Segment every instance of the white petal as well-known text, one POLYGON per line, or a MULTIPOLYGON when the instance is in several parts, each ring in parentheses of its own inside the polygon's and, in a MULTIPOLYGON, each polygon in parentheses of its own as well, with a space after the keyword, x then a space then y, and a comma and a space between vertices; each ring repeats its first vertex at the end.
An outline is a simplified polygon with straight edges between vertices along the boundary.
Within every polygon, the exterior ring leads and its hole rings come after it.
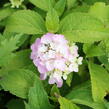
POLYGON ((54 61, 51 60, 46 62, 46 67, 48 71, 52 71, 54 68, 54 61))
POLYGON ((64 74, 63 77, 64 80, 67 80, 67 74, 64 74))
POLYGON ((82 63, 83 57, 79 57, 77 61, 77 62, 80 66, 82 63))
POLYGON ((49 58, 55 58, 56 52, 52 50, 49 50, 48 55, 49 58))

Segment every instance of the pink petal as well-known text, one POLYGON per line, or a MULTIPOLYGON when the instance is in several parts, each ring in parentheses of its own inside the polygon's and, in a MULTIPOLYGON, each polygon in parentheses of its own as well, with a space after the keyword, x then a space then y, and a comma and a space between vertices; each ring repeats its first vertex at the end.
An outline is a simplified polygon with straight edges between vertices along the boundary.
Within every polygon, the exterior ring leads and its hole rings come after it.
POLYGON ((65 59, 61 59, 59 60, 55 60, 54 65, 55 69, 60 69, 58 70, 64 71, 65 69, 65 65, 66 67, 65 63, 65 59))
POLYGON ((48 41, 52 41, 52 36, 55 34, 50 33, 46 33, 48 34, 43 35, 41 39, 41 43, 44 43, 48 41))
POLYGON ((48 71, 52 71, 54 68, 54 61, 52 60, 46 62, 46 67, 48 71))
POLYGON ((41 75, 40 73, 40 78, 41 80, 45 80, 47 78, 47 74, 46 73, 42 73, 41 75))
POLYGON ((38 48, 38 47, 41 43, 40 44, 41 40, 40 38, 37 38, 35 42, 35 44, 34 42, 31 46, 31 50, 34 52, 36 52, 38 48))
POLYGON ((63 83, 63 80, 61 78, 59 79, 54 80, 56 81, 57 87, 62 87, 63 83))
POLYGON ((55 84, 55 79, 51 76, 49 79, 49 84, 55 84))
POLYGON ((39 65, 38 67, 38 71, 42 74, 45 73, 49 72, 48 71, 45 66, 39 65))

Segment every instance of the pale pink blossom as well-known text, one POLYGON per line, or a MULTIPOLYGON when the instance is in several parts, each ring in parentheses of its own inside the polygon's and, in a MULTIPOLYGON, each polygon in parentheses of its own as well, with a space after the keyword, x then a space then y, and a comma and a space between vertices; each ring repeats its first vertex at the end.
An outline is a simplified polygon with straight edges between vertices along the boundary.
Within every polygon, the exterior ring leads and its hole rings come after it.
POLYGON ((72 72, 78 72, 79 68, 78 68, 82 63, 82 57, 79 57, 78 50, 78 49, 77 45, 73 43, 71 46, 70 46, 68 42, 65 38, 64 35, 55 34, 49 33, 47 33, 40 38, 36 39, 35 44, 34 42, 31 46, 32 53, 31 51, 31 58, 33 61, 33 62, 38 69, 39 73, 40 71, 40 76, 41 80, 45 80, 49 75, 49 84, 54 84, 56 83, 58 87, 61 87, 63 84, 63 79, 66 80, 68 75, 72 72))

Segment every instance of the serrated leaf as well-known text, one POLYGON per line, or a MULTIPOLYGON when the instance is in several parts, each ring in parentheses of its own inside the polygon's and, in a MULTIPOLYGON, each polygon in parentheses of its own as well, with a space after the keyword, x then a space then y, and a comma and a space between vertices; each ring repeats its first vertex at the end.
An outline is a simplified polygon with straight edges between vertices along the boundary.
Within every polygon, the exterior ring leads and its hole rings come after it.
POLYGON ((17 70, 16 70, 8 72, 8 74, 4 75, 0 81, 1 86, 2 86, 5 91, 8 91, 13 94, 19 97, 23 98, 27 98, 29 90, 30 87, 33 86, 35 74, 32 72, 28 70, 23 69, 19 69, 17 70))
POLYGON ((6 18, 10 15, 13 14, 11 13, 15 11, 14 10, 10 8, 2 8, 4 9, 0 9, 0 21, 6 18))
POLYGON ((69 100, 65 99, 67 98, 60 97, 59 100, 60 105, 60 109, 80 109, 78 106, 69 100))
POLYGON ((90 14, 99 19, 105 24, 108 23, 109 19, 109 5, 107 5, 103 2, 97 2, 92 6, 91 7, 89 11, 90 14))
POLYGON ((8 70, 12 70, 21 68, 25 68, 24 67, 32 64, 32 61, 30 59, 30 50, 26 49, 28 50, 22 50, 13 54, 16 55, 8 62, 10 63, 6 63, 5 69, 8 70))
POLYGON ((54 4, 54 0, 28 0, 37 7, 42 9, 46 11, 48 11, 54 4))
POLYGON ((74 12, 68 15, 64 18, 62 20, 60 23, 60 30, 58 31, 62 32, 76 30, 88 30, 93 31, 91 30, 95 31, 99 30, 99 31, 104 28, 104 26, 102 22, 98 19, 95 18, 87 13, 78 12, 74 12))
POLYGON ((75 103, 78 104, 84 105, 90 107, 94 109, 105 109, 105 108, 104 104, 95 102, 93 100, 91 90, 91 86, 90 81, 86 81, 88 82, 83 83, 80 85, 79 85, 72 90, 66 97, 75 103))
POLYGON ((47 14, 46 19, 46 25, 48 32, 50 32, 54 33, 58 31, 59 27, 59 17, 57 13, 54 9, 50 9, 47 14))
POLYGON ((109 37, 109 33, 107 29, 104 28, 104 25, 100 20, 93 17, 86 13, 76 12, 71 14, 70 14, 65 17, 60 23, 60 27, 59 32, 65 35, 67 39, 69 39, 71 41, 80 42, 87 43, 97 41, 103 40, 109 37))
POLYGON ((25 107, 23 101, 19 99, 13 99, 9 101, 6 106, 8 109, 16 109, 14 108, 19 109, 25 109, 25 107))
POLYGON ((29 101, 27 105, 26 104, 27 108, 28 109, 30 108, 31 109, 46 109, 44 108, 48 109, 52 109, 52 108, 49 102, 47 94, 44 89, 42 84, 40 80, 37 76, 35 76, 35 80, 34 84, 32 88, 30 88, 28 97, 29 99, 29 101))
POLYGON ((71 31, 67 31, 62 33, 64 36, 65 34, 65 36, 70 42, 74 42, 87 43, 92 43, 98 41, 104 40, 109 38, 109 33, 102 32, 98 31, 84 30, 73 30, 71 31))
POLYGON ((8 62, 8 60, 12 58, 14 54, 12 52, 18 48, 17 44, 19 43, 19 39, 20 39, 22 35, 21 34, 19 35, 14 36, 16 37, 11 37, 8 39, 5 38, 5 39, 0 42, 0 51, 3 51, 1 52, 0 53, 0 65, 4 65, 3 66, 8 62))
POLYGON ((104 49, 103 51, 102 48, 98 45, 96 45, 88 43, 89 44, 85 43, 87 44, 84 44, 83 48, 84 52, 88 58, 89 57, 100 56, 105 55, 104 49))
POLYGON ((91 89, 90 82, 86 82, 86 83, 80 85, 72 90, 66 97, 71 100, 75 102, 75 103, 82 104, 88 106, 93 107, 92 104, 93 101, 91 93, 91 89), (77 93, 78 93, 78 94, 77 95, 77 93))
POLYGON ((92 95, 95 102, 100 102, 104 101, 104 98, 109 91, 109 85, 107 84, 109 81, 109 75, 107 71, 101 66, 96 64, 90 63, 89 65, 89 69, 91 78, 92 90, 92 95))
POLYGON ((66 2, 66 0, 60 0, 55 4, 54 8, 57 12, 59 16, 61 16, 65 8, 66 2))
POLYGON ((18 11, 13 14, 8 18, 6 27, 6 31, 11 32, 23 33, 30 34, 41 34, 46 32, 45 25, 44 26, 44 21, 40 15, 36 12, 28 10, 21 10, 19 11, 18 11))

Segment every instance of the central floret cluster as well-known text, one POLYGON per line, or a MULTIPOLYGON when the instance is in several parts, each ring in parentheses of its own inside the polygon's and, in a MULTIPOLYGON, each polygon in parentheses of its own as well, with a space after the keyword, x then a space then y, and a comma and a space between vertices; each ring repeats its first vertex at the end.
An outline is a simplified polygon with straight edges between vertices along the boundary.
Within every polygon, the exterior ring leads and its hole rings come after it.
POLYGON ((40 71, 40 77, 43 81, 44 80, 49 76, 49 84, 54 84, 56 83, 58 87, 61 87, 63 83, 63 79, 66 80, 68 75, 72 72, 78 72, 78 66, 82 64, 82 60, 83 58, 78 56, 78 48, 74 43, 70 46, 68 42, 64 37, 63 35, 47 33, 40 38, 39 37, 31 47, 32 51, 31 55, 31 59, 32 59, 36 67, 37 65, 38 69, 39 73, 40 71))

